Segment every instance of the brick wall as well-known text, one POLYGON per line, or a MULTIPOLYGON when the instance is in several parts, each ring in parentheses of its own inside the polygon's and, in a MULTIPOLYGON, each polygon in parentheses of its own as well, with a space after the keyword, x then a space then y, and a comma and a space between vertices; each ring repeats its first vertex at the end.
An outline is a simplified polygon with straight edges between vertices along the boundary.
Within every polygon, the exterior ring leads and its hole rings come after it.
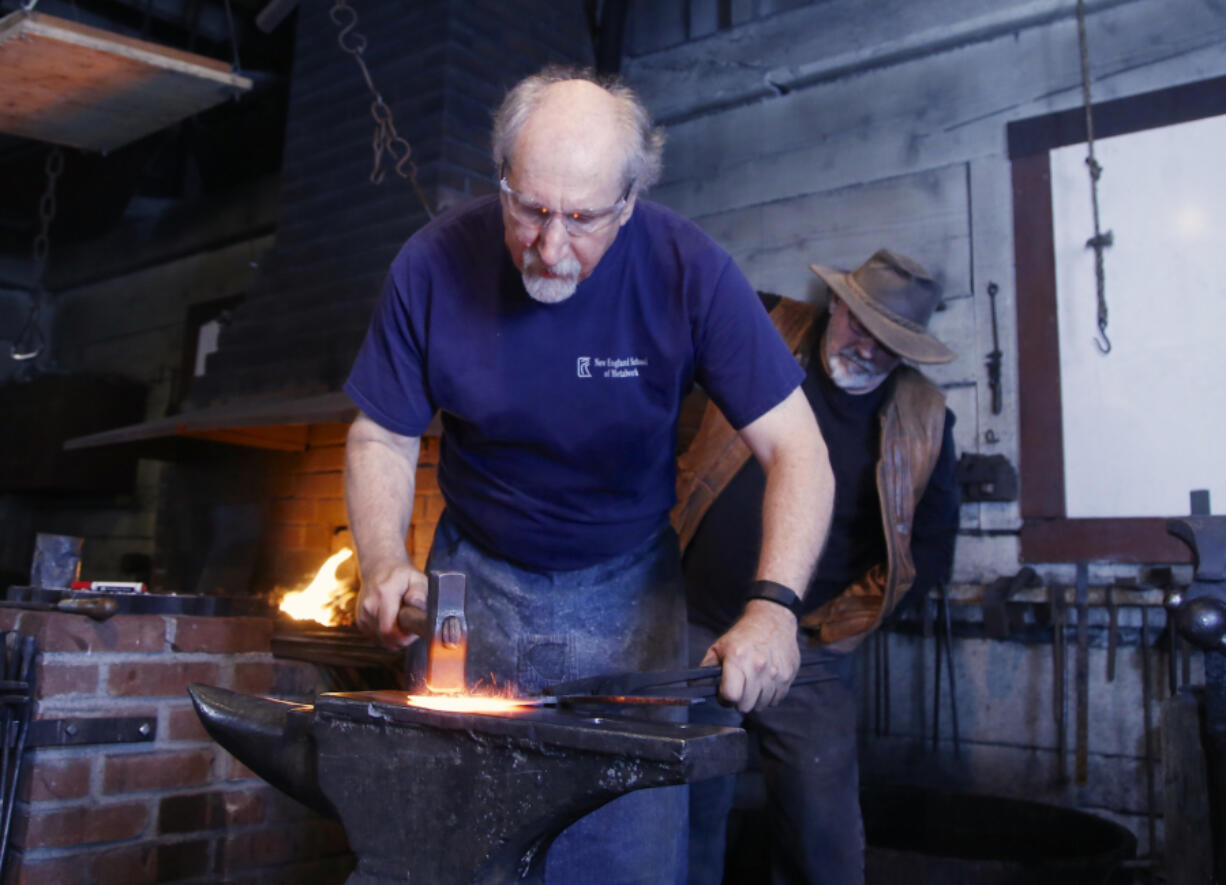
POLYGON ((157 737, 151 742, 39 748, 27 752, 12 827, 13 858, 8 884, 133 885, 156 882, 342 883, 353 865, 342 828, 268 786, 213 742, 203 730, 185 691, 189 682, 202 682, 250 693, 302 700, 321 690, 323 674, 311 665, 273 659, 268 650, 274 622, 267 618, 210 618, 119 615, 98 623, 76 614, 0 611, 0 630, 13 630, 37 638, 35 718, 155 716, 157 737))
MULTIPOLYGON (((343 546, 353 546, 345 527, 349 524, 344 501, 344 446, 348 424, 321 424, 311 426, 308 435, 308 447, 295 469, 288 473, 271 510, 270 523, 267 527, 257 589, 279 587, 289 589, 300 586, 315 574, 326 558, 343 546)), ((438 486, 437 473, 439 438, 428 436, 422 438, 418 466, 415 504, 406 546, 416 567, 424 569, 435 527, 443 509, 443 500, 438 486)), ((337 575, 343 579, 351 573, 352 563, 347 563, 337 575)))

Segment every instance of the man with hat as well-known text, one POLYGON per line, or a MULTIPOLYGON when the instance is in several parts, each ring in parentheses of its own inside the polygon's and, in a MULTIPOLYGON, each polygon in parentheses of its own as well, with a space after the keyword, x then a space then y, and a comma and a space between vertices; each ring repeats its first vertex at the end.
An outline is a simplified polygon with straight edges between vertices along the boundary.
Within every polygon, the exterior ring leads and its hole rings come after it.
MULTIPOLYGON (((793 687, 779 706, 752 712, 742 722, 760 741, 772 883, 860 883, 864 874, 864 835, 859 805, 853 650, 894 611, 910 590, 915 600, 949 576, 959 512, 952 416, 938 387, 906 362, 934 364, 952 361, 956 355, 926 330, 942 295, 930 273, 909 258, 882 248, 851 274, 815 264, 810 267, 830 288, 827 310, 776 296, 764 296, 777 327, 808 372, 802 386, 827 443, 836 482, 835 508, 829 538, 803 599, 797 601, 800 646, 825 648, 835 680, 793 687)), ((678 504, 672 516, 684 546, 692 651, 705 665, 717 661, 718 637, 742 610, 756 560, 763 474, 708 408, 696 440, 680 461, 678 504)), ((734 799, 735 780, 729 776, 691 785, 690 885, 719 885, 724 870, 726 820, 734 799)), ((733 725, 742 721, 738 711, 704 704, 691 719, 733 725)))

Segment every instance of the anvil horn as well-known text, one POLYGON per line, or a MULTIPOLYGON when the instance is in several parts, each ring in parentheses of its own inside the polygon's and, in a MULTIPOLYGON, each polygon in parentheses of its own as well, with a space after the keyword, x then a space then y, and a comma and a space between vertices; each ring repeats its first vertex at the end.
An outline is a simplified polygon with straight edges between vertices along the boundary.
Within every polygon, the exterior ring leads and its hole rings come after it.
POLYGON ((191 684, 188 689, 198 715, 209 735, 221 746, 268 783, 321 814, 339 819, 339 814, 319 788, 315 740, 311 728, 312 707, 269 698, 252 696, 202 684, 191 684))

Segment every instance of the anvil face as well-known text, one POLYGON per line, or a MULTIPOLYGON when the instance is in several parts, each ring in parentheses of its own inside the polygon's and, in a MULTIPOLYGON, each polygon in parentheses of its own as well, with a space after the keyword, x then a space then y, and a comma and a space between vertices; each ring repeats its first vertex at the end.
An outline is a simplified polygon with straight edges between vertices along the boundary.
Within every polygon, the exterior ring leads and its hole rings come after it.
POLYGON ((556 836, 577 819, 622 794, 639 789, 683 783, 742 770, 746 762, 747 742, 742 729, 643 721, 617 717, 586 717, 558 710, 534 708, 508 715, 450 713, 405 706, 398 692, 369 692, 323 695, 313 707, 294 707, 210 687, 192 686, 192 697, 210 734, 249 767, 276 786, 318 808, 331 808, 344 824, 359 864, 349 885, 400 882, 429 882, 435 885, 543 881, 545 851, 556 836), (279 734, 273 723, 284 720, 279 734))

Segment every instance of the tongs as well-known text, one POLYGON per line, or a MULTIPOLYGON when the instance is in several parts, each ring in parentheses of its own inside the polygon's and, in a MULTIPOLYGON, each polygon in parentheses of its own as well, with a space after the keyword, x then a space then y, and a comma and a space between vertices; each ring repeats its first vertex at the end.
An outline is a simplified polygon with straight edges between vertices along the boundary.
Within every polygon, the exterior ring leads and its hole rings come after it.
MULTIPOLYGON (((722 675, 722 666, 709 666, 690 669, 617 673, 584 678, 555 684, 543 689, 541 703, 545 705, 605 704, 648 705, 691 705, 716 696, 722 675)), ((802 652, 800 666, 792 686, 822 683, 839 677, 830 667, 832 659, 831 652, 819 649, 802 652)))

